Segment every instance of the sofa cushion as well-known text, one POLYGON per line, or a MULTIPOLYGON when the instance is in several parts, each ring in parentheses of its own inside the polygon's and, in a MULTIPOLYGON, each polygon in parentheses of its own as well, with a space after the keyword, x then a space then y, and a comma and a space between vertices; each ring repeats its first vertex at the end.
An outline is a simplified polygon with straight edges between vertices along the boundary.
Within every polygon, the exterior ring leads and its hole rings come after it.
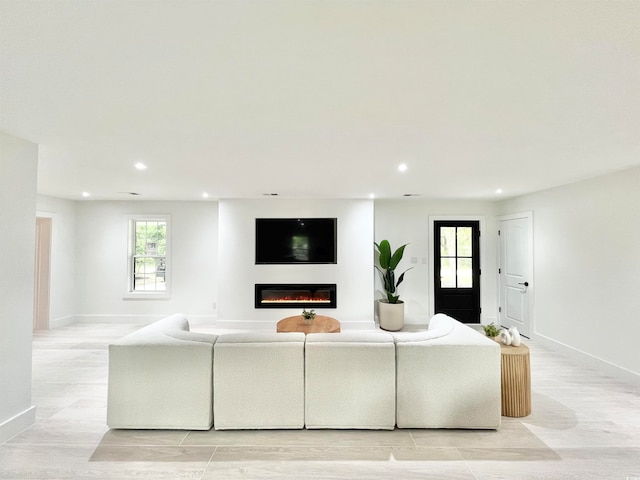
POLYGON ((307 428, 382 429, 393 429, 395 425, 395 348, 392 337, 389 333, 379 332, 344 332, 330 334, 316 333, 307 335, 305 350, 305 423, 307 428))
POLYGON ((178 329, 186 331, 190 331, 188 320, 186 316, 182 314, 178 313, 166 317, 150 325, 152 327, 160 330, 173 329, 178 329))
POLYGON ((436 339, 447 336, 454 330, 456 323, 454 319, 444 314, 437 314, 429 321, 428 330, 416 332, 393 332, 392 334, 396 343, 403 342, 421 342, 436 339))
POLYGON ((214 426, 216 430, 231 429, 253 429, 304 428, 304 347, 305 335, 301 332, 277 333, 273 332, 247 332, 221 335, 214 348, 214 426))
POLYGON ((334 333, 311 333, 306 336, 306 344, 315 343, 327 342, 332 343, 359 343, 364 344, 369 343, 378 344, 390 342, 393 342, 393 338, 390 333, 384 332, 348 331, 350 332, 342 332, 338 334, 334 333))
POLYGON ((281 333, 271 332, 257 331, 255 332, 248 332, 224 334, 219 336, 217 342, 223 344, 236 343, 240 344, 251 343, 257 343, 261 344, 266 343, 297 342, 305 342, 305 334, 301 332, 285 332, 281 333))

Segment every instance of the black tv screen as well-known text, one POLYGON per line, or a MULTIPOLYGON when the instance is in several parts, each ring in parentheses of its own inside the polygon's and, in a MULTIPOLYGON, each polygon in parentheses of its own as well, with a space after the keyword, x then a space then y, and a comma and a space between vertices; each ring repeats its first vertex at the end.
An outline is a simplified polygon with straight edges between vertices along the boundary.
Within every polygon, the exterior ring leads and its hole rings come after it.
POLYGON ((337 220, 333 218, 256 218, 256 264, 326 264, 337 263, 337 220))

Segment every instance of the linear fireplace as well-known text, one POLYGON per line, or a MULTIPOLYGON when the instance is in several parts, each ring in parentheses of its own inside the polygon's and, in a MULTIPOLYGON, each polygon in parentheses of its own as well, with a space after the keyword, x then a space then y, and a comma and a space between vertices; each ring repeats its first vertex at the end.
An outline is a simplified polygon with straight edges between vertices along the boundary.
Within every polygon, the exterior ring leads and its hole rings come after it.
POLYGON ((337 308, 336 295, 336 284, 255 284, 255 308, 337 308))

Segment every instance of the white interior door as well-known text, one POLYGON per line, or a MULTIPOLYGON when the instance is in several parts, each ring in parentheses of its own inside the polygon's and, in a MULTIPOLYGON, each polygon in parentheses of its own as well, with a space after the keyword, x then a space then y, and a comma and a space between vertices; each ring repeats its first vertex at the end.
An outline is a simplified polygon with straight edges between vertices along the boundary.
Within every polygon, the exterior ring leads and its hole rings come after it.
POLYGON ((499 323, 503 326, 508 328, 515 326, 522 335, 530 337, 532 331, 533 287, 532 215, 531 212, 498 218, 499 242, 499 298, 499 323))

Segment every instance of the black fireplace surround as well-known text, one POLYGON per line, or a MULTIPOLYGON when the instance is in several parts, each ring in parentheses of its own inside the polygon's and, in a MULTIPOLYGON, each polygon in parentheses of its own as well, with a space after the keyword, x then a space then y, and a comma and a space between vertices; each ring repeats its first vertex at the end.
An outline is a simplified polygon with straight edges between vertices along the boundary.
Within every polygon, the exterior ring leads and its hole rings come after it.
POLYGON ((294 308, 298 309, 307 308, 337 308, 336 295, 336 284, 255 284, 255 308, 294 308))

